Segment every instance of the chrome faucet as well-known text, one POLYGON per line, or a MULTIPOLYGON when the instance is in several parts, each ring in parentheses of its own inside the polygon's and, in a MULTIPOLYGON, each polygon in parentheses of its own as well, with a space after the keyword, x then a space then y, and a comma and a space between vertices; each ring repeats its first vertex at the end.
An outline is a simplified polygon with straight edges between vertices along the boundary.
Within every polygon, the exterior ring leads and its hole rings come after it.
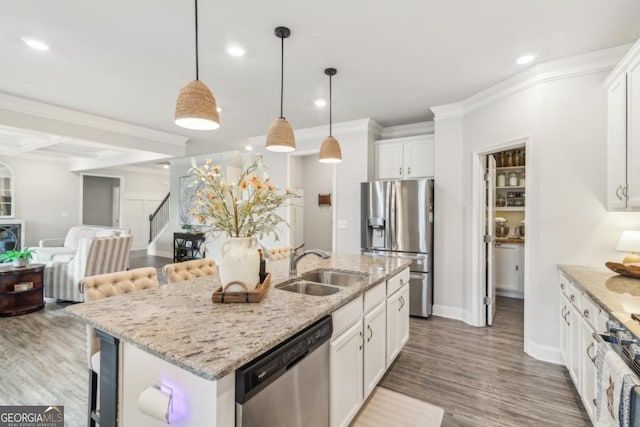
POLYGON ((330 255, 323 251, 319 249, 313 249, 302 251, 302 253, 298 254, 298 250, 302 249, 304 247, 304 243, 291 251, 289 259, 290 263, 289 268, 289 276, 293 277, 297 276, 297 265, 300 260, 307 255, 313 254, 320 257, 324 259, 330 258, 330 255))

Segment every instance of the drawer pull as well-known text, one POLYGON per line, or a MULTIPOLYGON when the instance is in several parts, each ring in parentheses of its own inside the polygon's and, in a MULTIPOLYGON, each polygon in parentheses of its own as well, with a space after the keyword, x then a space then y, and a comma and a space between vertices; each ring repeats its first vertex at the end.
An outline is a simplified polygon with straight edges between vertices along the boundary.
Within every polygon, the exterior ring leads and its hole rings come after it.
POLYGON ((562 283, 561 282, 560 287, 563 291, 565 288, 565 287, 564 283, 562 283))
POLYGON ((370 325, 367 325, 367 329, 368 329, 370 335, 369 336, 367 339, 367 342, 371 342, 370 341, 373 335, 372 327, 371 329, 370 325))
POLYGON ((589 317, 589 310, 587 309, 586 308, 583 312, 584 317, 587 318, 589 317))
POLYGON ((364 339, 362 331, 359 332, 360 341, 359 350, 362 350, 364 342, 364 339))
POLYGON ((617 198, 620 200, 622 200, 622 198, 620 194, 620 190, 622 189, 622 186, 618 186, 615 193, 617 198))
POLYGON ((561 312, 561 316, 564 317, 566 316, 565 310, 568 308, 565 306, 564 306, 561 312))
POLYGON ((591 356, 590 351, 594 349, 594 344, 592 341, 589 345, 588 347, 587 345, 586 352, 589 359, 590 359, 594 366, 596 365, 596 358, 595 356, 591 356))

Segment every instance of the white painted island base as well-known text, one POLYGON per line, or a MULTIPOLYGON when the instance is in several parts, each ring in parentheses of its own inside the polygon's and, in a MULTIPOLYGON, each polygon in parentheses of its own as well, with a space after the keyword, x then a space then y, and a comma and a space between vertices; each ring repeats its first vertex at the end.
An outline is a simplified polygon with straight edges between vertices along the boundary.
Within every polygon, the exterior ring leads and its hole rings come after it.
POLYGON ((140 395, 146 388, 157 386, 163 391, 172 393, 172 403, 169 414, 171 425, 183 427, 233 427, 235 423, 235 371, 217 380, 206 380, 188 371, 146 352, 127 342, 121 342, 121 350, 119 411, 120 425, 124 427, 134 426, 139 427, 155 427, 166 426, 168 422, 157 420, 139 410, 138 400, 140 395))

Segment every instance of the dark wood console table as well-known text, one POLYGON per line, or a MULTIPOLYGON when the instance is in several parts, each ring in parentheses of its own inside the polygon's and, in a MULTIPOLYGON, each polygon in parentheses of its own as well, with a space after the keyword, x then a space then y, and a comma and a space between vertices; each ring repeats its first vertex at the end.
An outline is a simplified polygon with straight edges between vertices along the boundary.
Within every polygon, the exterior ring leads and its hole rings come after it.
POLYGON ((0 317, 14 316, 28 313, 40 310, 44 307, 43 280, 44 264, 29 264, 28 266, 20 268, 13 268, 5 270, 0 270, 0 317), (30 282, 34 285, 27 290, 15 290, 15 284, 30 282))

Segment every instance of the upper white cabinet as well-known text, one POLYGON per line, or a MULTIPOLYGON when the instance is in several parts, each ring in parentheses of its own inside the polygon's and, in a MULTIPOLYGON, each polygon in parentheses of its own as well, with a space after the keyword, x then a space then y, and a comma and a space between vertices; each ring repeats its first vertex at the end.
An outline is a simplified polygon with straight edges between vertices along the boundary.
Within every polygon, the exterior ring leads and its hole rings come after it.
POLYGON ((626 55, 605 81, 608 96, 607 137, 607 209, 611 210, 640 209, 640 41, 626 55))
POLYGON ((403 138, 380 140, 375 142, 376 176, 377 179, 408 179, 424 177, 432 177, 434 173, 434 135, 421 135, 419 136, 407 137, 403 138))

